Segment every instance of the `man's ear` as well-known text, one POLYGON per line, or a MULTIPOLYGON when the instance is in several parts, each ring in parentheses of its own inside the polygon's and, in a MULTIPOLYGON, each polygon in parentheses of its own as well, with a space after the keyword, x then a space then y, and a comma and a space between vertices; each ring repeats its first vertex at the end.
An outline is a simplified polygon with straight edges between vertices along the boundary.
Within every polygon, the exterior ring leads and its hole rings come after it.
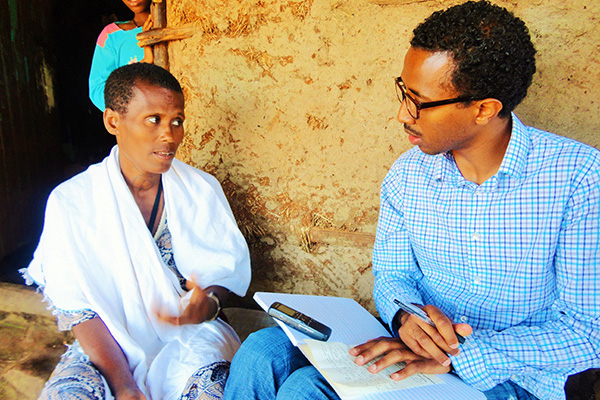
POLYGON ((103 115, 103 119, 106 130, 111 134, 117 136, 118 132, 118 128, 120 117, 119 113, 109 108, 106 108, 103 115))
POLYGON ((476 117, 476 123, 480 125, 485 125, 493 119, 498 116, 498 114, 503 108, 502 102, 496 99, 492 98, 488 98, 483 100, 478 101, 479 105, 478 109, 478 113, 476 117))

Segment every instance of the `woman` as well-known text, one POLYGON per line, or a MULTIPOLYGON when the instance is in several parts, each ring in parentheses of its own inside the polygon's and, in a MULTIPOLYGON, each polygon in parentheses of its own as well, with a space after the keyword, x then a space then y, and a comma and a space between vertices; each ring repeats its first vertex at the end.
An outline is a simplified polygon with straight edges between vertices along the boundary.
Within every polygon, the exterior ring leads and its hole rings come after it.
POLYGON ((107 130, 116 137, 117 144, 106 159, 55 188, 48 199, 44 228, 33 261, 23 274, 40 286, 58 318, 60 330, 72 329, 77 341, 63 357, 41 395, 42 399, 188 399, 220 398, 228 375, 229 363, 239 345, 239 339, 231 327, 218 318, 221 306, 230 290, 243 297, 249 285, 250 269, 248 249, 216 178, 174 159, 174 155, 184 136, 184 100, 180 85, 169 72, 153 64, 137 63, 118 68, 109 77, 106 84, 107 105, 104 120, 107 130))

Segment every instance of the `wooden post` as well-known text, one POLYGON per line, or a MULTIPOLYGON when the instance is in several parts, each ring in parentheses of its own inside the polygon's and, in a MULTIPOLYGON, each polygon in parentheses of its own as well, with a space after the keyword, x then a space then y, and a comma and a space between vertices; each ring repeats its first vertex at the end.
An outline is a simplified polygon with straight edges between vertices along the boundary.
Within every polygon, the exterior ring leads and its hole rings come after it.
MULTIPOLYGON (((153 28, 166 28, 167 23, 166 16, 166 1, 162 0, 153 0, 153 5, 151 9, 152 16, 153 22, 153 28)), ((165 42, 155 44, 153 49, 154 57, 154 64, 155 64, 168 70, 169 68, 168 53, 168 44, 165 42)))

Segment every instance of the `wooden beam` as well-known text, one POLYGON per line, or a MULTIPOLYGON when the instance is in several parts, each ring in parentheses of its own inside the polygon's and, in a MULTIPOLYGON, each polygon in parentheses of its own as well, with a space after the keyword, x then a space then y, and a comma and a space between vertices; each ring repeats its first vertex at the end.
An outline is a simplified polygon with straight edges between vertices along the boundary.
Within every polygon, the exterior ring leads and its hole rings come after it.
POLYGON ((313 227, 311 227, 309 231, 309 241, 316 243, 321 243, 339 245, 364 246, 372 247, 375 240, 375 235, 370 233, 356 232, 345 231, 337 229, 313 227))
POLYGON ((159 28, 140 33, 136 37, 140 46, 155 45, 159 43, 188 38, 194 35, 196 31, 196 28, 194 24, 189 24, 184 26, 175 28, 159 28))

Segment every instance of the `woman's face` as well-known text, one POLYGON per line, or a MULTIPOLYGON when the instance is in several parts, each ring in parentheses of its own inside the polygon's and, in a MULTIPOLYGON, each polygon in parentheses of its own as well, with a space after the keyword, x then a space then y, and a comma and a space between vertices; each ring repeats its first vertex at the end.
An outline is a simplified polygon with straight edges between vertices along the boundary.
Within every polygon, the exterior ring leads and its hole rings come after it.
POLYGON ((151 1, 153 0, 123 0, 123 2, 130 10, 136 14, 138 14, 144 12, 148 12, 150 9, 151 1))
MULTIPOLYGON (((107 128, 116 137, 119 148, 120 165, 124 176, 132 182, 137 177, 166 173, 169 169, 178 147, 183 139, 184 133, 183 122, 185 118, 184 109, 184 99, 182 94, 161 87, 139 82, 134 89, 134 94, 127 107, 126 114, 119 114, 107 108, 107 112, 115 117, 107 128)), ((107 117, 105 111, 105 123, 107 117)))

